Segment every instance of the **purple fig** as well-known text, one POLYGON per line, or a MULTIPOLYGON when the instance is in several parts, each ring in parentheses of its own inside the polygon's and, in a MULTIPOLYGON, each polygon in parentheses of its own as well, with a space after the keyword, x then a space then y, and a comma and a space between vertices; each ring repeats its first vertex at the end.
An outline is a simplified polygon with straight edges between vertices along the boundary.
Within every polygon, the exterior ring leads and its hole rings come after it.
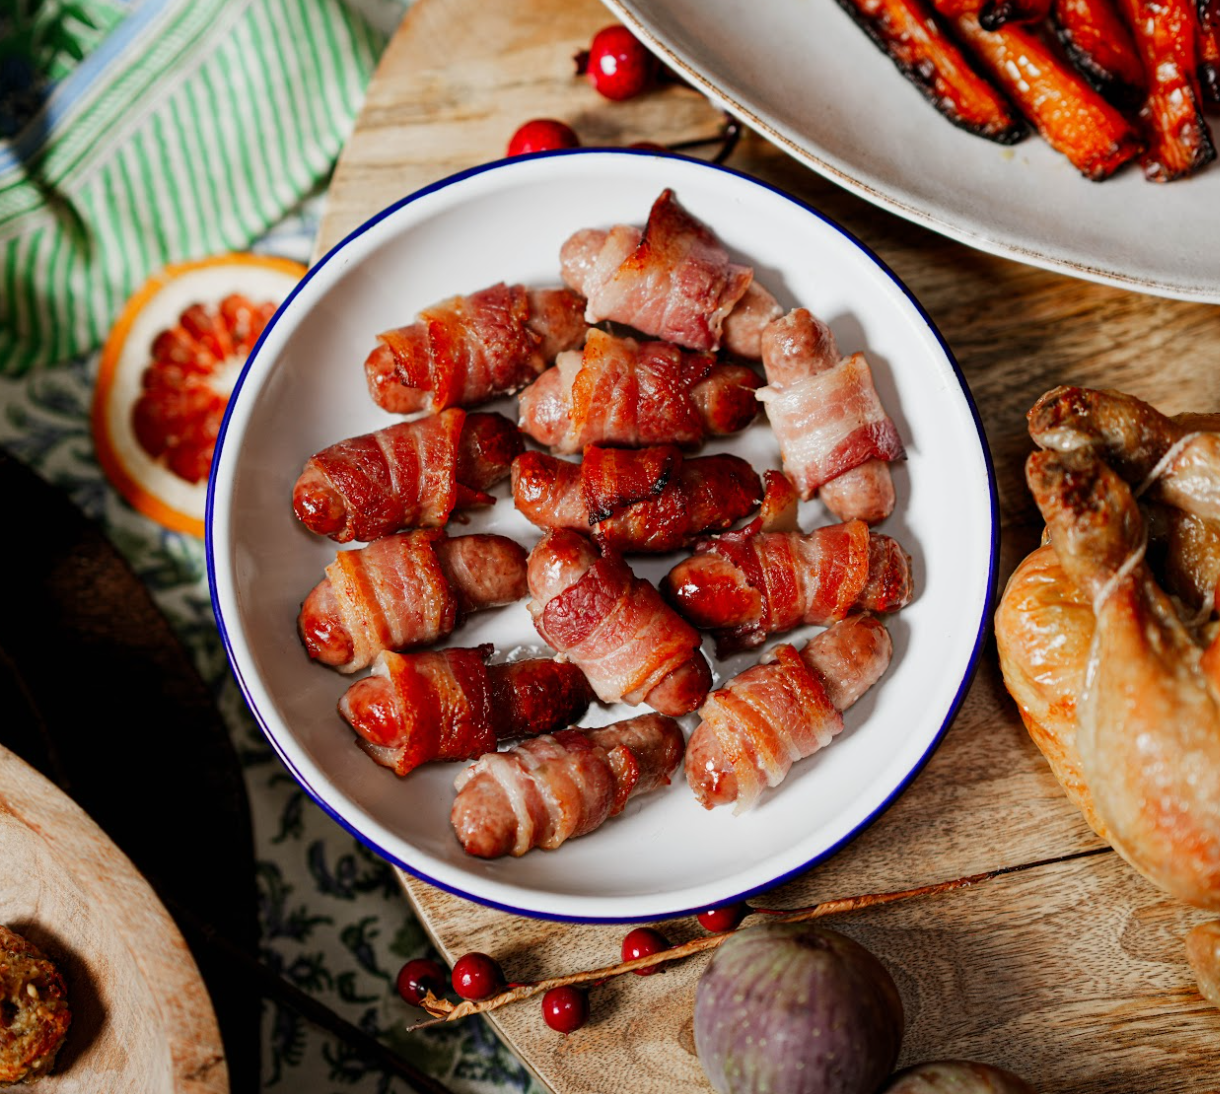
POLYGON ((784 924, 746 929, 724 941, 697 986, 694 1023, 696 1049, 706 1075, 717 1094, 873 1094, 893 1068, 900 1046, 904 1023, 901 1000, 892 978, 877 958, 860 944, 831 930, 804 924, 784 924))

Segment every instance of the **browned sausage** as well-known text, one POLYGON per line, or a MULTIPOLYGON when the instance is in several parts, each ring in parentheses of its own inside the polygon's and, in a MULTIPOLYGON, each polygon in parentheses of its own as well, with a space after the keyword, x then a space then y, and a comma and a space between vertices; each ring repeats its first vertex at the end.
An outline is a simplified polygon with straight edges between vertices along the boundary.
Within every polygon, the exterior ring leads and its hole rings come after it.
POLYGON ((800 307, 768 325, 761 337, 762 357, 769 384, 760 397, 768 401, 768 414, 781 446, 785 468, 805 499, 815 493, 840 521, 860 519, 872 525, 888 517, 896 501, 888 461, 903 453, 896 431, 880 406, 867 367, 843 369, 837 343, 827 324, 800 307), (809 438, 817 435, 816 426, 836 421, 836 416, 856 427, 847 437, 828 437, 825 442, 842 446, 842 451, 824 452, 820 446, 808 447, 809 438), (812 377, 839 377, 846 386, 839 388, 811 384, 812 377), (841 404, 852 408, 844 415, 841 404))
POLYGON ((379 344, 365 361, 366 378, 373 400, 384 409, 401 414, 423 409, 441 410, 451 406, 472 406, 514 391, 538 376, 559 352, 581 343, 587 326, 582 317, 584 302, 568 289, 534 289, 500 283, 466 296, 456 296, 423 310, 417 322, 378 334, 379 344))
POLYGON ((853 611, 893 612, 905 606, 912 597, 910 558, 892 537, 870 532, 861 521, 821 527, 812 532, 730 533, 700 541, 695 554, 675 565, 661 582, 662 593, 692 625, 715 632, 721 655, 760 645, 768 636, 804 624, 827 625, 853 611))
POLYGON ((298 518, 313 531, 343 543, 358 540, 368 542, 407 527, 443 527, 453 510, 495 502, 484 491, 507 476, 513 459, 523 450, 522 433, 504 416, 451 408, 439 414, 393 425, 331 445, 309 459, 293 490, 293 507, 298 518))
POLYGON ((685 459, 676 447, 663 446, 635 451, 589 447, 579 464, 534 451, 523 453, 512 464, 512 490, 517 510, 541 528, 565 528, 592 534, 601 547, 623 552, 667 552, 689 544, 700 534, 726 529, 758 507, 763 493, 760 480, 746 460, 727 454, 685 459))
POLYGON ((535 847, 553 849, 567 840, 592 831, 620 811, 629 797, 667 783, 683 754, 682 728, 673 720, 653 713, 594 730, 570 729, 528 740, 504 752, 490 752, 458 776, 450 821, 466 853, 485 858, 523 854, 535 847))
POLYGON ((561 354, 556 367, 544 373, 519 395, 520 426, 529 436, 560 454, 581 452, 586 446, 602 444, 633 447, 673 443, 688 448, 697 446, 710 436, 734 434, 755 420, 760 409, 755 395, 762 379, 746 365, 718 362, 710 355, 687 352, 667 343, 620 338, 595 329, 589 332, 584 351, 561 354))
POLYGON ((827 745, 842 728, 841 712, 854 703, 886 670, 893 649, 887 631, 875 617, 864 615, 844 619, 810 641, 799 654, 790 644, 774 649, 775 659, 748 669, 708 696, 699 713, 703 719, 690 738, 685 761, 686 780, 705 809, 736 802, 738 813, 753 806, 765 788, 780 784, 796 756, 804 757, 827 745))
POLYGON ((498 740, 555 732, 583 716, 594 694, 578 667, 545 659, 529 659, 507 664, 486 664, 494 649, 489 644, 473 649, 452 649, 409 654, 382 652, 374 663, 371 675, 354 683, 340 700, 339 712, 360 736, 359 744, 376 761, 403 776, 423 762, 473 759, 495 748, 498 740))
POLYGON ((311 657, 346 673, 368 666, 382 650, 403 649, 431 644, 449 633, 466 613, 519 600, 526 594, 526 553, 520 546, 503 536, 477 535, 447 538, 442 530, 423 530, 386 537, 360 549, 341 551, 326 569, 326 576, 305 599, 298 621, 298 631, 311 657))
POLYGON ((548 531, 530 554, 528 569, 529 588, 533 597, 528 606, 539 634, 553 647, 582 668, 599 698, 606 702, 647 703, 664 714, 677 716, 695 709, 711 682, 710 669, 700 650, 700 635, 668 606, 649 582, 639 579, 617 555, 601 556, 594 544, 577 533, 562 529, 548 531))

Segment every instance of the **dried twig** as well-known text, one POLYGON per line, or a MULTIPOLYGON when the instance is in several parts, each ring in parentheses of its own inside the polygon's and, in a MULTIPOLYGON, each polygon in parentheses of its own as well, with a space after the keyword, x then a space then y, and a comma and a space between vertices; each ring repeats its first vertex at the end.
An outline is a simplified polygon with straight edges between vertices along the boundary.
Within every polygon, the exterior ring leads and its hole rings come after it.
MULTIPOLYGON (((421 1006, 433 1016, 407 1028, 412 1031, 462 1019, 470 1015, 487 1012, 543 993, 553 988, 571 985, 596 983, 634 971, 679 961, 698 953, 718 947, 731 935, 758 925, 752 924, 734 930, 705 936, 657 953, 626 962, 527 983, 515 984, 502 992, 479 1001, 466 1001, 456 1004, 428 993, 421 1006)), ((795 923, 892 903, 917 897, 925 897, 973 886, 1007 874, 1025 871, 1036 867, 1107 852, 1111 849, 1107 847, 1084 852, 1074 855, 1005 867, 956 879, 904 890, 829 900, 806 908, 780 912, 755 908, 751 912, 766 912, 771 923, 795 923)))
POLYGON ((718 142, 720 146, 710 161, 717 164, 724 163, 735 148, 743 131, 740 122, 725 111, 719 133, 714 137, 693 139, 676 142, 666 146, 672 152, 683 152, 718 142))

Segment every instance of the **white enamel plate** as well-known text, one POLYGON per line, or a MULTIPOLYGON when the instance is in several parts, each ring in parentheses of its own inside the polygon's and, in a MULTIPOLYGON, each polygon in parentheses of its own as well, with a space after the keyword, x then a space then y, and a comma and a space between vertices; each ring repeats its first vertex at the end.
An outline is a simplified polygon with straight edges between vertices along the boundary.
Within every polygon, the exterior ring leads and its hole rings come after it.
MULTIPOLYGON (((503 161, 445 180, 394 205, 361 227, 313 268, 270 325, 235 391, 217 455, 209 501, 207 550, 215 609, 232 665, 252 710, 287 767, 323 808, 380 854, 426 880, 472 899, 528 915, 587 920, 658 919, 717 904, 771 887, 841 847, 887 807, 930 756, 963 696, 983 642, 995 569, 996 515, 993 477, 981 428, 961 375, 931 322, 899 281, 850 235, 790 197, 742 175, 697 161, 642 153, 586 150, 503 161), (898 510, 880 529, 896 537, 913 557, 917 598, 888 622, 896 651, 887 675, 846 716, 846 730, 830 747, 800 764, 747 815, 699 807, 680 773, 670 787, 639 798, 597 831, 554 850, 491 862, 466 856, 448 825, 458 764, 431 764, 400 779, 365 756, 335 707, 352 679, 310 662, 295 632, 298 607, 335 555, 336 545, 303 529, 291 511, 292 486, 308 456, 330 444, 394 420, 371 403, 361 366, 379 331, 410 322, 424 306, 501 281, 557 286, 559 246, 578 228, 642 222, 665 186, 722 238, 736 261, 749 263, 786 308, 803 304, 829 322, 844 353, 867 350, 879 390, 905 441, 909 459, 895 468, 898 510)), ((490 642, 505 656, 526 647, 544 652, 523 604, 471 616, 447 641, 455 647, 490 642)), ((516 513, 503 483, 498 504, 449 532, 497 531, 531 547, 541 533, 516 513)), ((736 451, 761 469, 778 466, 778 448, 764 418, 743 434, 707 449, 736 451)), ((600 724, 638 713, 628 707, 593 707, 583 724, 600 724)), ((631 559, 637 573, 655 580, 678 558, 631 559)), ((719 681, 754 663, 753 655, 714 665, 719 681)), ((805 530, 828 521, 817 502, 801 507, 805 530)), ((516 417, 515 399, 489 406, 516 417)))

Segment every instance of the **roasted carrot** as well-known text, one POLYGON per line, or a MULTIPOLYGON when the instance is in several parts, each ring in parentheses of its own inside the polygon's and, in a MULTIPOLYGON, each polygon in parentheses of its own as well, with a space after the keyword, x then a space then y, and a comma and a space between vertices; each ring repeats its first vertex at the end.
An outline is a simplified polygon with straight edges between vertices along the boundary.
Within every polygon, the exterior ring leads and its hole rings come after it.
POLYGON ((839 0, 840 5, 848 12, 898 68, 949 121, 972 133, 1003 144, 1015 143, 1026 135, 1027 127, 1003 94, 974 69, 957 46, 940 28, 931 9, 921 0, 839 0))
POLYGON ((1201 111, 1202 94, 1197 73, 1198 22, 1193 0, 1119 0, 1120 8, 1129 25, 1144 68, 1148 91, 1139 115, 1149 145, 1141 160, 1146 178, 1164 183, 1189 175, 1216 157, 1209 129, 1201 111))
POLYGON ((1066 65, 1038 35, 1023 27, 1008 24, 994 31, 983 30, 975 16, 963 15, 953 22, 954 29, 982 63, 984 68, 1009 95, 1050 145, 1065 156, 1087 177, 1097 182, 1110 176, 1121 165, 1138 155, 1145 145, 1133 124, 1098 94, 1077 73, 1066 65))
POLYGON ((1144 78, 1143 67, 1130 32, 1110 0, 1053 0, 1052 21, 1067 56, 1090 84, 1110 102, 1124 110, 1136 110, 1144 100, 1144 78))
POLYGON ((1204 102, 1215 104, 1220 103, 1220 0, 1198 0, 1196 12, 1198 20, 1198 77, 1204 102))
POLYGON ((984 29, 994 29, 1009 22, 1026 23, 1039 22, 1047 17, 1050 11, 1052 0, 932 0, 933 6, 940 15, 951 20, 963 15, 976 15, 984 29))
POLYGON ((1042 22, 1050 13, 1052 0, 986 0, 978 14, 980 24, 984 29, 993 30, 1010 23, 1030 24, 1042 22))

